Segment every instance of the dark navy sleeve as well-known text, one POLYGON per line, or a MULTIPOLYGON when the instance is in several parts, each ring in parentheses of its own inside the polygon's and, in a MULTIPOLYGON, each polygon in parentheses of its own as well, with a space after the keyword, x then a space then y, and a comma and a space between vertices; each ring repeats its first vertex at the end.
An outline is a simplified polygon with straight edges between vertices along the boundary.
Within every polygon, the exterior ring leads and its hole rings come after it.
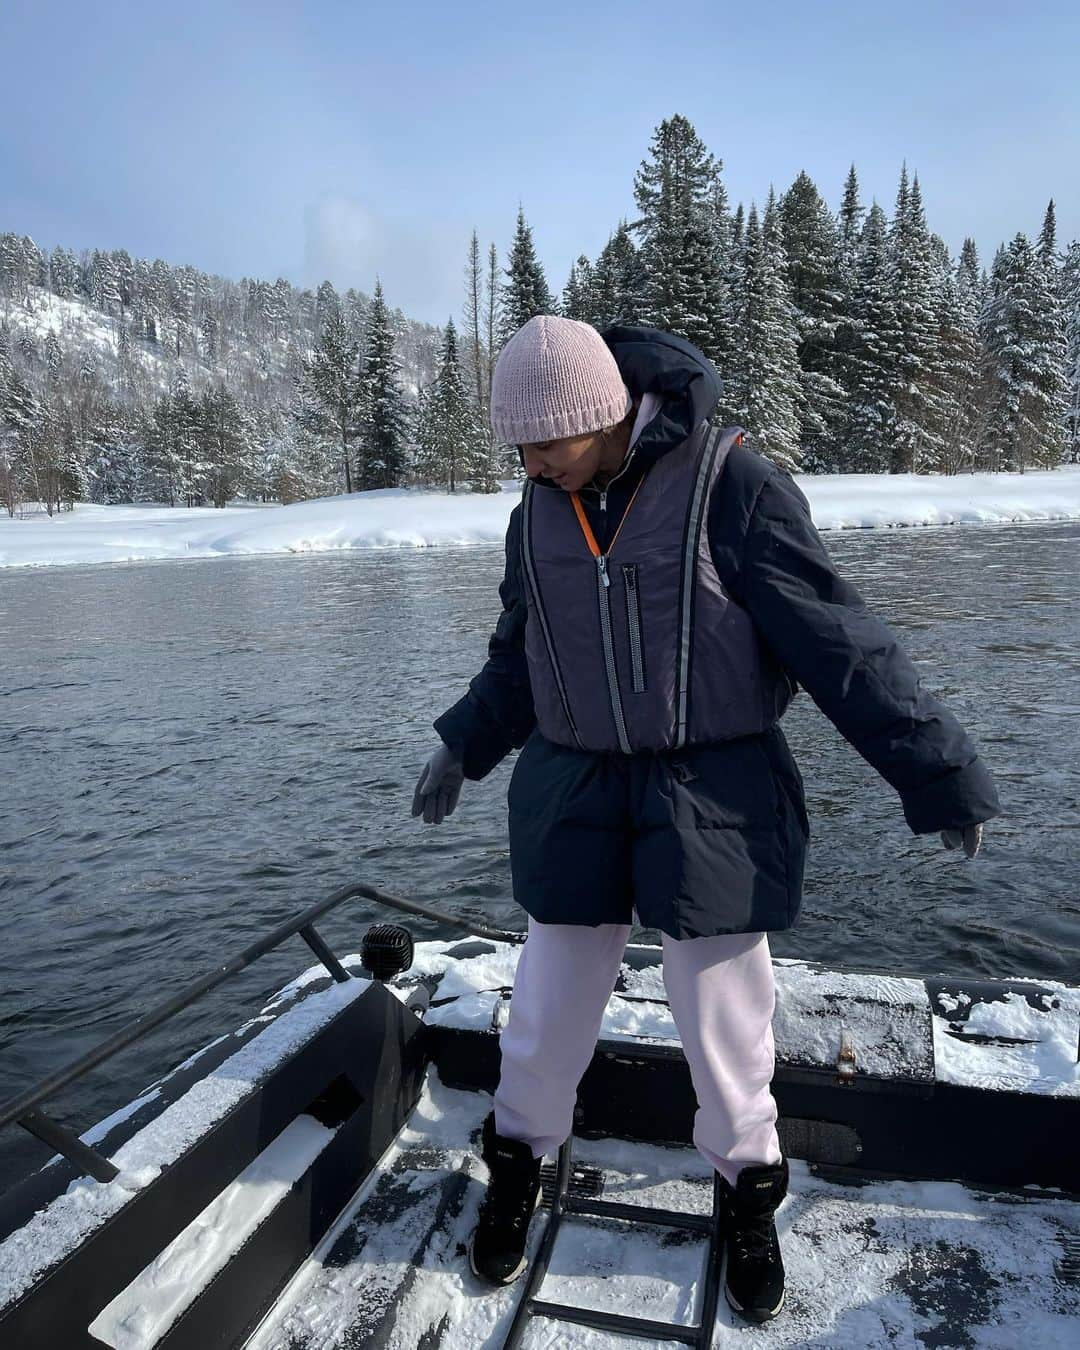
POLYGON ((856 587, 839 576, 812 519, 807 499, 790 475, 772 466, 761 484, 747 521, 740 572, 742 599, 765 641, 847 740, 900 795, 905 817, 913 833, 920 834, 987 821, 1001 811, 993 779, 962 726, 937 698, 922 687, 916 669, 894 632, 868 609, 856 587))
POLYGON ((503 608, 489 641, 487 662, 472 680, 466 693, 434 722, 435 730, 462 764, 465 777, 474 781, 484 778, 512 749, 521 747, 535 726, 536 720, 524 645, 527 605, 520 574, 520 525, 521 505, 514 507, 508 523, 505 546, 505 570, 499 593, 503 608))

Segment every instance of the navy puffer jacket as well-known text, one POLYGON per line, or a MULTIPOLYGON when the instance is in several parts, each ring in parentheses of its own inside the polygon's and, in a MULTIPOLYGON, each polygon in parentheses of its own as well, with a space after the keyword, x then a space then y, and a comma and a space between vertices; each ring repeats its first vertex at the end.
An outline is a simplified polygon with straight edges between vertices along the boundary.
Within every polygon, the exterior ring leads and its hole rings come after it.
MULTIPOLYGON (((795 685, 803 687, 854 748, 898 792, 909 827, 916 835, 986 821, 1001 812, 992 777, 958 720, 921 683, 911 660, 887 624, 870 612, 856 587, 839 575, 812 520, 807 500, 790 475, 744 444, 730 451, 713 493, 706 531, 716 568, 727 590, 750 614, 763 639, 795 685)), ((595 492, 580 493, 601 549, 615 531, 640 475, 714 413, 720 394, 720 378, 711 363, 689 342, 651 327, 619 325, 603 331, 631 394, 659 393, 663 406, 643 431, 629 470, 610 487, 606 512, 600 513, 595 492)), ((437 733, 462 761, 466 778, 481 779, 534 732, 535 721, 523 640, 527 609, 520 571, 520 505, 511 512, 506 538, 505 576, 499 588, 503 609, 490 640, 488 660, 461 699, 434 722, 437 733)), ((562 490, 540 480, 546 490, 562 490)))

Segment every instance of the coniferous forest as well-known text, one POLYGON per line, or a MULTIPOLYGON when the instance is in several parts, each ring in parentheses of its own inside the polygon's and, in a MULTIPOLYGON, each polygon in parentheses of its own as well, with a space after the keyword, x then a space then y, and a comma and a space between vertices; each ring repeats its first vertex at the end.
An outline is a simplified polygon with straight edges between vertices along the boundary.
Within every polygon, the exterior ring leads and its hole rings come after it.
POLYGON ((535 313, 558 313, 603 327, 617 322, 650 324, 683 335, 709 355, 724 377, 723 419, 746 427, 754 447, 793 473, 899 473, 1014 472, 1080 462, 1080 242, 1058 243, 1053 201, 1039 208, 1037 237, 1020 232, 984 260, 969 237, 955 259, 927 221, 918 175, 901 166, 892 210, 863 202, 855 165, 849 170, 835 211, 805 172, 759 207, 729 204, 722 168, 686 119, 677 115, 658 125, 633 180, 634 219, 621 218, 597 258, 577 257, 560 294, 551 289, 522 207, 505 263, 473 233, 466 250, 462 312, 442 329, 410 320, 391 306, 377 279, 372 294, 245 278, 237 281, 116 251, 43 250, 26 235, 0 233, 0 499, 10 514, 38 504, 52 513, 80 501, 221 505, 238 498, 279 502, 373 488, 412 486, 489 492, 520 470, 514 449, 491 442, 487 416, 491 372, 503 342, 535 313))

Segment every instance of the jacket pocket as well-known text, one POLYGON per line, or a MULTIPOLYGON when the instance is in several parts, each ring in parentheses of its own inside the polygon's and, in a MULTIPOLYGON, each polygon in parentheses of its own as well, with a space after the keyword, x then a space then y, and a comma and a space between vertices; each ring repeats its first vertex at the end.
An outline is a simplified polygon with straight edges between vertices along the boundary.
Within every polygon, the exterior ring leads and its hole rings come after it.
POLYGON ((625 587, 631 666, 634 692, 645 692, 646 682, 643 651, 643 638, 638 580, 638 564, 622 564, 625 587))

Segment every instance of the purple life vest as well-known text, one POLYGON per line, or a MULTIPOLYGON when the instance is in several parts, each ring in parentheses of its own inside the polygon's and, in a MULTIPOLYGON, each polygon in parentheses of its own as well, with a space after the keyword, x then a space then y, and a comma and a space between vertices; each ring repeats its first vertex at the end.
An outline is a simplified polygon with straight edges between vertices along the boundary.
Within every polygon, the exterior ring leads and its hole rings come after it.
POLYGON ((606 553, 598 549, 574 495, 525 483, 521 539, 528 608, 525 647, 539 732, 551 741, 582 750, 630 753, 673 749, 761 732, 780 718, 792 696, 792 686, 760 638, 748 613, 725 591, 713 562, 705 526, 712 492, 729 449, 741 439, 742 429, 703 424, 679 446, 661 456, 644 474, 606 553))

